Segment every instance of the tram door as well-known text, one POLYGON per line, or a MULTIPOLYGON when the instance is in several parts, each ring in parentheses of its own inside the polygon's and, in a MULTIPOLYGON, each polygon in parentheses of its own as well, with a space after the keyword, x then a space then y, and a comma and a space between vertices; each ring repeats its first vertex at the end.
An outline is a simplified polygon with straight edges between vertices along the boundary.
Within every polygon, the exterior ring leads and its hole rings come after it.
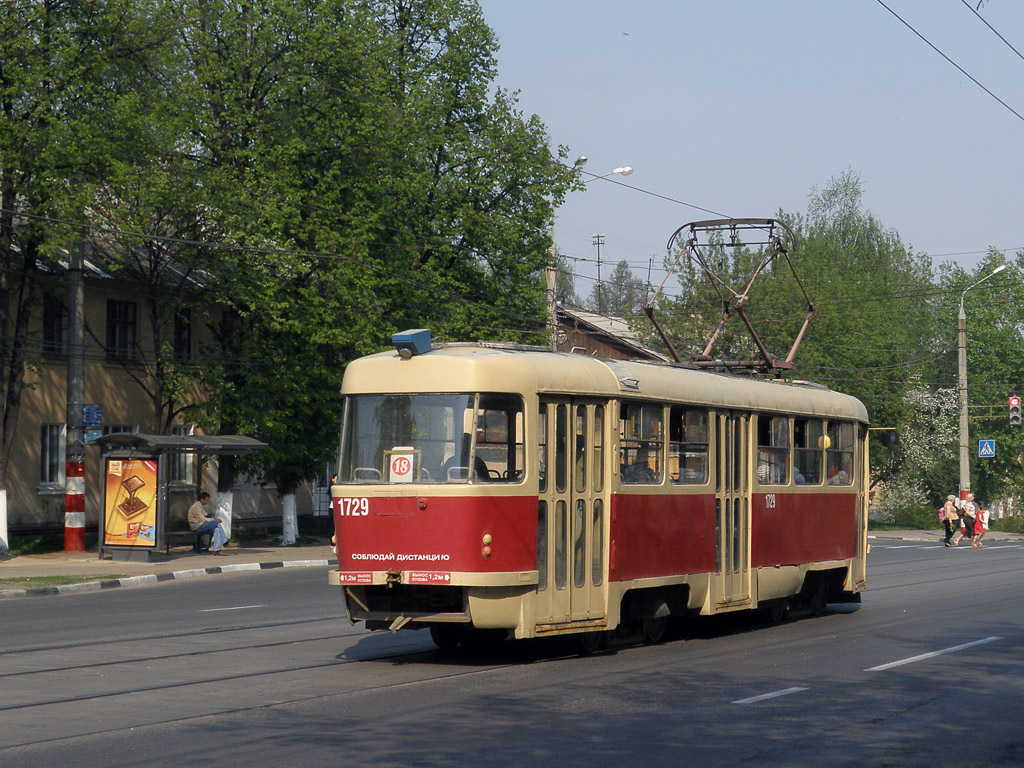
POLYGON ((541 400, 540 490, 538 504, 538 583, 537 619, 541 624, 596 619, 604 616, 604 577, 606 516, 603 495, 605 487, 605 432, 606 408, 603 403, 567 398, 553 398, 541 400))
POLYGON ((715 414, 716 467, 716 554, 715 607, 721 609, 743 606, 750 603, 750 567, 749 524, 750 484, 749 433, 750 419, 748 415, 727 412, 715 414))

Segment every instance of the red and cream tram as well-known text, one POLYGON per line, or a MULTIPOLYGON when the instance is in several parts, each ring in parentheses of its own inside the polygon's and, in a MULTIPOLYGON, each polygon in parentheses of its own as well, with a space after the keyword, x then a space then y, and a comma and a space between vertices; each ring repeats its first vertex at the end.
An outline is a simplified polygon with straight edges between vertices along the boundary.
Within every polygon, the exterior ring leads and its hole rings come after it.
POLYGON ((453 344, 431 348, 428 330, 395 335, 396 350, 355 360, 346 369, 338 481, 331 489, 339 570, 331 572, 330 582, 341 586, 350 619, 373 629, 429 628, 439 646, 452 646, 476 630, 498 630, 520 639, 578 632, 585 648, 616 628, 659 640, 668 617, 763 608, 778 614, 797 604, 820 612, 828 601, 856 602, 865 584, 867 505, 867 412, 859 400, 816 385, 698 370, 684 365, 607 360, 501 344, 453 344))

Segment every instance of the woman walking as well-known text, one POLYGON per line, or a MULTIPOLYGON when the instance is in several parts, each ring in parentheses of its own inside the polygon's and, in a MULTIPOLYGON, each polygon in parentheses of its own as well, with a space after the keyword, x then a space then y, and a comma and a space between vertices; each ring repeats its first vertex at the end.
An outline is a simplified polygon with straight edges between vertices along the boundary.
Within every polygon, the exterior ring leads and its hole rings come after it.
POLYGON ((944 505, 944 518, 943 522, 945 531, 945 546, 949 547, 956 546, 956 542, 952 542, 954 531, 959 535, 959 516, 954 502, 955 496, 949 495, 944 505))
POLYGON ((977 506, 974 501, 974 494, 968 493, 960 513, 961 530, 953 536, 952 543, 954 546, 958 545, 960 539, 966 536, 969 540, 973 539, 975 521, 977 514, 977 506))

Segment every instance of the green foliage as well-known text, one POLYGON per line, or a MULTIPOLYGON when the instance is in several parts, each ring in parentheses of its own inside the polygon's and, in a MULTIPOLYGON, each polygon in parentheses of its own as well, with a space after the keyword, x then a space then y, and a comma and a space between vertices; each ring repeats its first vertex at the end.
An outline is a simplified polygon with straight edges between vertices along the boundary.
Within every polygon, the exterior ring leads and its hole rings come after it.
POLYGON ((1018 496, 1024 492, 1024 475, 1020 460, 1024 453, 1024 435, 1019 427, 1011 428, 1008 422, 1008 396, 1024 394, 1024 375, 1019 354, 1024 318, 1022 279, 1024 264, 1022 254, 1002 272, 968 290, 970 286, 989 275, 1003 259, 1001 254, 992 252, 987 263, 979 264, 971 274, 947 263, 942 272, 942 284, 952 298, 947 307, 944 320, 947 369, 952 380, 956 378, 957 326, 959 299, 963 297, 965 318, 968 398, 970 415, 968 445, 971 451, 974 482, 971 486, 979 498, 988 499, 1003 495, 1018 496), (979 459, 976 454, 979 439, 995 439, 997 452, 993 458, 979 459))
MULTIPOLYGON (((863 400, 875 426, 903 428, 920 415, 923 407, 907 400, 913 388, 927 392, 950 380, 937 369, 935 348, 940 322, 940 292, 934 287, 929 260, 906 249, 896 235, 862 207, 861 181, 854 173, 846 172, 811 194, 807 214, 779 214, 797 236, 791 257, 799 282, 778 258, 754 283, 744 310, 770 352, 784 358, 797 336, 807 314, 803 285, 815 311, 796 355, 796 377, 811 379, 863 400)), ((700 352, 721 317, 721 305, 709 283, 693 264, 682 264, 677 295, 659 300, 659 311, 678 351, 700 352)), ((722 243, 708 251, 720 275, 735 286, 741 285, 761 257, 756 247, 728 248, 722 243)), ((715 357, 749 359, 755 352, 743 327, 734 317, 726 326, 715 357)), ((891 446, 876 440, 872 445, 872 467, 876 480, 907 464, 898 462, 891 446)))
POLYGON ((620 317, 630 317, 641 312, 646 302, 646 283, 634 275, 626 260, 621 260, 616 266, 609 279, 596 283, 587 303, 587 309, 602 314, 620 317))
POLYGON ((941 528, 937 521, 936 508, 922 505, 909 506, 911 507, 897 508, 892 509, 893 519, 892 527, 898 529, 907 529, 924 530, 941 528))
POLYGON ((996 519, 996 518, 991 519, 989 524, 990 530, 1017 533, 1024 533, 1024 516, 1016 515, 1005 517, 996 519))
MULTIPOLYGON (((92 233, 118 276, 141 284, 145 313, 157 337, 134 372, 153 403, 153 429, 165 430, 182 418, 262 438, 272 447, 242 467, 288 490, 315 472, 336 444, 340 382, 345 360, 382 348, 393 330, 431 326, 437 337, 530 339, 546 327, 543 270, 550 262, 552 212, 575 179, 563 148, 552 148, 540 119, 520 113, 515 95, 496 87, 495 39, 476 3, 466 0, 268 1, 252 4, 110 0, 103 3, 6 3, 0 6, 0 189, 3 196, 0 243, 6 275, 33 275, 39 259, 92 233), (215 331, 216 340, 196 367, 175 360, 171 341, 175 316, 184 308, 215 331), (82 222, 78 230, 57 226, 54 219, 82 222), (14 219, 14 210, 46 218, 14 219)), ((5 350, 5 366, 13 386, 19 386, 25 362, 5 350)), ((24 338, 25 328, 6 318, 0 341, 24 338)), ((30 310, 32 294, 4 281, 0 301, 24 294, 30 310)))

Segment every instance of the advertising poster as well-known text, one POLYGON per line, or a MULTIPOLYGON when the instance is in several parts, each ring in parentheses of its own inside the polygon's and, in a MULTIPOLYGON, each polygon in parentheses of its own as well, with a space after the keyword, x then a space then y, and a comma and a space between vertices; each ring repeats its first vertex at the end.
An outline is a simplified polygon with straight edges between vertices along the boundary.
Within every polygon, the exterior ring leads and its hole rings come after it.
POLYGON ((105 508, 104 546, 155 547, 157 516, 157 459, 106 459, 104 504, 105 508))

